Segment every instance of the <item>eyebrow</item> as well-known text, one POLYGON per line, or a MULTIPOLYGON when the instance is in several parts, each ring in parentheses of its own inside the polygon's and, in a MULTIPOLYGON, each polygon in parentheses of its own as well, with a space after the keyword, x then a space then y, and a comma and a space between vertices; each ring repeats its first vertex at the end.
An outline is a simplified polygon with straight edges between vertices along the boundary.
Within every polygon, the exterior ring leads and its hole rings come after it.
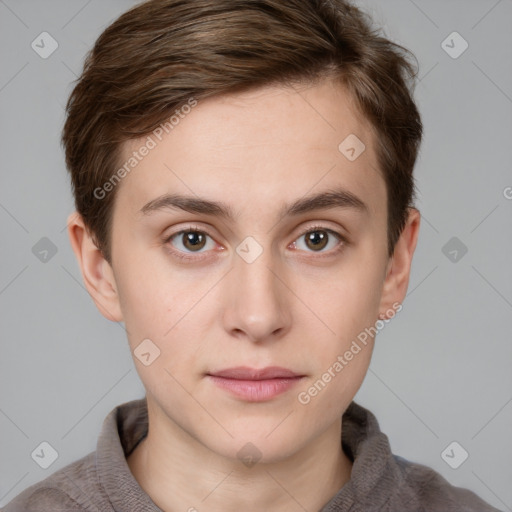
MULTIPOLYGON (((290 204, 284 204, 279 214, 279 218, 287 216, 295 216, 319 210, 333 209, 337 208, 354 210, 361 213, 368 213, 370 208, 357 196, 346 189, 332 189, 319 193, 301 198, 290 204)), ((222 202, 213 201, 198 197, 175 194, 165 194, 152 200, 143 206, 140 211, 144 216, 160 210, 173 209, 180 209, 187 212, 214 216, 227 220, 234 221, 235 217, 233 209, 228 205, 222 202)))

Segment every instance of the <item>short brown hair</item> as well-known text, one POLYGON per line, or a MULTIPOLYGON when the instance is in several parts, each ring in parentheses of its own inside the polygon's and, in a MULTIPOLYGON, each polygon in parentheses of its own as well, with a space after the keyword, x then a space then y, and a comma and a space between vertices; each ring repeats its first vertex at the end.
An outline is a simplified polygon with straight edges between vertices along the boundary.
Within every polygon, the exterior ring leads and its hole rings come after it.
POLYGON ((84 68, 67 102, 67 116, 62 135, 67 167, 71 175, 76 208, 106 260, 111 264, 111 219, 117 187, 99 200, 95 191, 109 180, 120 164, 121 143, 147 135, 164 122, 173 111, 193 98, 197 100, 269 85, 297 83, 313 83, 326 76, 338 79, 353 96, 360 111, 370 123, 376 134, 378 163, 386 184, 388 223, 388 253, 391 257, 415 197, 413 171, 422 136, 422 122, 412 96, 412 85, 418 69, 408 58, 411 52, 379 34, 368 15, 345 0, 149 0, 131 8, 104 30, 85 59, 84 68))

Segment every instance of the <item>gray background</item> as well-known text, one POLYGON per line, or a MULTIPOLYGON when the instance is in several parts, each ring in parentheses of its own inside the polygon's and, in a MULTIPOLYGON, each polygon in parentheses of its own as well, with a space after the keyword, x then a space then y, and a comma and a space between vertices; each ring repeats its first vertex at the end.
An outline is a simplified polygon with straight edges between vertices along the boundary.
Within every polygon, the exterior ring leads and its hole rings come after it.
MULTIPOLYGON (((512 63, 512 1, 367 0, 357 2, 372 14, 391 39, 413 50, 420 63, 420 82, 415 92, 425 125, 425 138, 416 170, 422 223, 407 297, 397 318, 380 332, 368 376, 355 399, 375 413, 396 454, 431 467, 455 485, 467 487, 501 510, 512 510, 512 342, 512 264, 512 63), (470 455, 458 469, 452 469, 440 455, 452 441, 457 441, 470 455), (464 54, 452 59, 441 44, 455 30, 470 44, 464 54), (452 237, 457 237, 455 245, 442 249, 452 237), (458 250, 456 262, 448 251, 458 250)), ((85 290, 65 231, 66 217, 74 209, 59 138, 64 118, 63 108, 85 55, 103 29, 135 1, 0 0, 0 132, 1 150, 0 225, 1 230, 0 303, 2 337, 0 367, 0 507, 29 485, 93 450, 105 415, 119 403, 144 396, 121 325, 103 319, 85 290), (30 455, 43 440, 49 442, 60 454, 47 470, 40 468, 30 455), (43 60, 30 45, 45 30, 58 42, 58 50, 43 60), (37 244, 43 236, 51 240, 57 252, 41 262, 37 244)), ((462 48, 460 38, 447 42, 453 52, 462 48)), ((453 458, 461 457, 457 447, 453 458)))

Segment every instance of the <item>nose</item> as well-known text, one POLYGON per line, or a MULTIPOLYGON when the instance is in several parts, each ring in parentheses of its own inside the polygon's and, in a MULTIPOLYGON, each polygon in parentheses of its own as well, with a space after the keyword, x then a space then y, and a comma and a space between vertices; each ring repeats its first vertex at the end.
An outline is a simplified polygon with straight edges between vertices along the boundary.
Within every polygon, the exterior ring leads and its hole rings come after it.
POLYGON ((273 256, 271 248, 260 246, 261 253, 253 260, 254 254, 249 253, 255 249, 254 245, 245 246, 242 244, 240 252, 234 255, 233 268, 228 277, 224 315, 224 327, 230 335, 253 342, 263 343, 267 341, 273 341, 284 336, 290 328, 291 320, 290 298, 292 295, 287 285, 284 267, 273 256), (242 251, 249 246, 249 252, 242 251))

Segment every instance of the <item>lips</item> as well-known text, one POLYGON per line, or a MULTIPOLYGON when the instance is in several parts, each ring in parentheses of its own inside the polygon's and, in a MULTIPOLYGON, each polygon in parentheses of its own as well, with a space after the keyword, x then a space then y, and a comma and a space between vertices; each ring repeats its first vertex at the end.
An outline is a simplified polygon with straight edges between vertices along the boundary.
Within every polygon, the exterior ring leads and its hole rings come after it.
POLYGON ((239 367, 226 369, 210 373, 206 376, 215 386, 229 393, 229 395, 247 402, 259 402, 268 401, 292 389, 304 376, 296 373, 288 369, 274 366, 260 369, 245 367, 239 367))
POLYGON ((275 366, 273 367, 268 367, 261 369, 256 369, 248 367, 236 367, 219 371, 218 372, 210 373, 208 375, 230 379, 239 380, 251 380, 256 381, 274 379, 285 379, 301 377, 302 375, 296 373, 288 369, 275 366))

